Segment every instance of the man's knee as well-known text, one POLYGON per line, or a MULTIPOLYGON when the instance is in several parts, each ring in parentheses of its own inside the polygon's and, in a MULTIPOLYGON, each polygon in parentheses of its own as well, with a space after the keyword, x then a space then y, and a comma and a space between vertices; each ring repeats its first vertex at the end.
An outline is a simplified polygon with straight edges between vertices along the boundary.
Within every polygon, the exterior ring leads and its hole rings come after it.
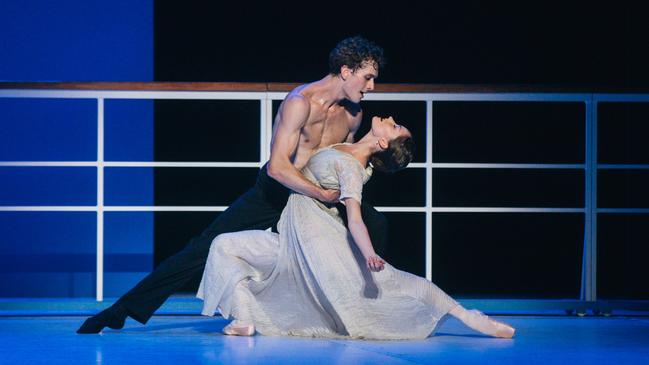
POLYGON ((198 258, 206 258, 209 252, 212 242, 212 238, 202 235, 192 238, 189 243, 184 249, 184 250, 180 252, 186 255, 198 258))

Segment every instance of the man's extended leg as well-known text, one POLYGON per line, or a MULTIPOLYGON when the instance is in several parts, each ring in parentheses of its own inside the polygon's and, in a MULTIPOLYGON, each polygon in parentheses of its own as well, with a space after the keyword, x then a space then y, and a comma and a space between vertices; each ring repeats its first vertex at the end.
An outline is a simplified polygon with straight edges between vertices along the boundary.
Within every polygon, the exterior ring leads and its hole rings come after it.
POLYGON ((263 197, 253 196, 261 193, 256 190, 252 189, 240 198, 216 219, 200 236, 193 238, 183 250, 163 261, 157 268, 116 302, 126 308, 131 317, 142 323, 146 323, 152 315, 167 299, 171 295, 190 280, 203 271, 212 241, 219 234, 251 229, 265 229, 273 225, 279 218, 281 211, 267 204, 263 197))
POLYGON ((254 187, 236 201, 224 212, 199 236, 193 238, 183 250, 162 262, 157 268, 117 301, 113 306, 86 320, 76 333, 98 333, 106 326, 117 329, 121 328, 127 315, 142 323, 146 323, 152 315, 164 302, 167 298, 191 279, 203 271, 212 240, 219 234, 249 229, 265 229, 274 225, 277 221, 286 202, 288 191, 265 174, 265 168, 263 168, 257 183, 254 187), (272 193, 272 199, 267 198, 272 193))

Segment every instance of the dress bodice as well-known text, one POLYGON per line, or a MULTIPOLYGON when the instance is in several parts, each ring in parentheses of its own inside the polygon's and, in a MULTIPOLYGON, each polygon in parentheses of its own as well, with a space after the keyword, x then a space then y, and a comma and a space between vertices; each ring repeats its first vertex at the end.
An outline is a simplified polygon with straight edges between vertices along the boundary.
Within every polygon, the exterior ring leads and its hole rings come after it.
POLYGON ((371 176, 372 172, 372 168, 362 166, 360 162, 350 154, 336 149, 332 145, 315 152, 311 157, 302 171, 306 178, 326 189, 335 189, 341 191, 340 200, 347 198, 354 198, 361 203, 363 184, 367 182, 371 176))

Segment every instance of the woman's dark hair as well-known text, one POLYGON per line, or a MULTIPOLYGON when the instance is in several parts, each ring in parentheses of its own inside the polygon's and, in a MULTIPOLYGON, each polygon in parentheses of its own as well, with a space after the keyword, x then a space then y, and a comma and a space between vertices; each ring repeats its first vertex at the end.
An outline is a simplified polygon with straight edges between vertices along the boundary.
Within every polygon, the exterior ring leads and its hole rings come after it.
POLYGON ((391 173, 404 169, 412 160, 414 152, 414 143, 411 137, 402 136, 390 141, 387 149, 377 152, 370 156, 369 161, 372 165, 374 169, 382 172, 391 173))
POLYGON ((385 59, 383 53, 383 49, 374 43, 360 36, 356 36, 341 40, 330 53, 329 58, 329 72, 333 75, 338 75, 342 66, 345 65, 354 71, 362 67, 364 62, 374 63, 374 66, 378 69, 385 64, 385 59))

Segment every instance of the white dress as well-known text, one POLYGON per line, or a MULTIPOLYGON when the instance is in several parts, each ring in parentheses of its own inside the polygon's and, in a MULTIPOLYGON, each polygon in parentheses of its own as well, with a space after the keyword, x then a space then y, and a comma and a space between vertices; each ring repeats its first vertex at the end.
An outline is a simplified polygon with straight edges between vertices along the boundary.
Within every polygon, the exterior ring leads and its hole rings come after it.
MULTIPOLYGON (((202 314, 212 316, 218 309, 225 318, 235 318, 254 326, 260 334, 340 338, 376 339, 421 339, 432 335, 440 321, 457 303, 439 288, 428 280, 397 269, 387 263, 381 272, 369 272, 361 254, 341 219, 336 209, 304 195, 292 193, 278 223, 278 233, 255 230, 218 235, 213 241, 197 296, 204 300, 202 314)), ((310 180, 325 188, 340 189, 342 198, 362 199, 362 187, 372 173, 350 154, 329 147, 320 150, 313 155, 301 172, 310 180)))

